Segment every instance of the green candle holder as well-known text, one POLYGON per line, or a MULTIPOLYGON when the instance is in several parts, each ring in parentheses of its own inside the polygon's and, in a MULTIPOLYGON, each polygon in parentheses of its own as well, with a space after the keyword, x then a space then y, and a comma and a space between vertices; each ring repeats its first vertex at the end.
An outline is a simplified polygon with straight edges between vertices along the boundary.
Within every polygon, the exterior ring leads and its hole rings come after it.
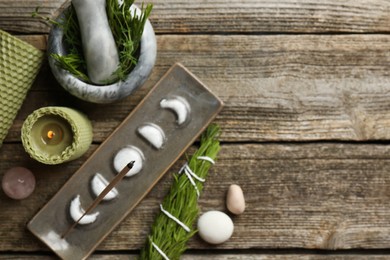
POLYGON ((88 149, 92 141, 93 136, 91 123, 83 113, 73 109, 65 107, 45 107, 36 110, 27 117, 22 127, 21 139, 26 152, 34 159, 45 164, 58 164, 76 159, 83 155, 88 149))
POLYGON ((14 119, 24 100, 28 91, 32 85, 38 73, 44 58, 44 53, 33 46, 1 30, 0 31, 0 147, 12 124, 14 119))

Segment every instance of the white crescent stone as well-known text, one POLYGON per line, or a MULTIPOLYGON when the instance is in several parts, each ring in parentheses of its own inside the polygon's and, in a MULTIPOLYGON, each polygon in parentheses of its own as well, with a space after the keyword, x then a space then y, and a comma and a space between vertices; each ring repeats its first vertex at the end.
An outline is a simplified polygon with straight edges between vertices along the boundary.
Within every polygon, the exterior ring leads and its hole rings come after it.
MULTIPOLYGON (((96 173, 92 179, 91 182, 91 187, 93 192, 96 197, 106 188, 109 183, 100 173, 96 173)), ((103 200, 108 201, 113 199, 118 196, 118 190, 115 188, 114 188, 108 192, 103 199, 103 200)))
POLYGON ((165 99, 161 99, 160 104, 161 108, 168 109, 172 110, 176 115, 177 119, 177 123, 180 125, 188 121, 190 113, 190 107, 188 103, 184 98, 180 97, 175 97, 177 98, 165 99))
POLYGON ((50 243, 50 247, 54 249, 52 250, 59 251, 65 251, 69 248, 69 244, 67 241, 54 231, 50 231, 45 235, 43 236, 43 240, 47 242, 45 243, 50 243))
MULTIPOLYGON (((81 207, 80 196, 81 195, 77 195, 71 202, 70 207, 70 215, 71 217, 75 222, 79 220, 79 219, 85 212, 85 210, 81 207)), ((96 213, 86 215, 77 223, 83 225, 90 224, 96 221, 97 217, 99 214, 99 212, 94 212, 96 213)))
POLYGON ((152 123, 148 123, 138 128, 138 133, 146 140, 151 144, 157 149, 161 149, 163 146, 165 142, 165 134, 163 130, 157 125, 152 123))

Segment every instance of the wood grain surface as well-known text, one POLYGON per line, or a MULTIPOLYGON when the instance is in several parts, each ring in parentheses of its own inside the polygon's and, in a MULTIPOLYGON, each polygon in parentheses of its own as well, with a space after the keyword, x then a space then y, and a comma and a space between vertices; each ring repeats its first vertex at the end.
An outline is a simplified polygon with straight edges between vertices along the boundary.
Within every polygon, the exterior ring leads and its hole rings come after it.
MULTIPOLYGON (((6 170, 14 166, 25 166, 33 171, 37 179, 37 187, 32 197, 21 201, 10 200, 0 189, 0 259, 53 259, 54 255, 30 233, 26 230, 26 223, 58 190, 136 106, 172 64, 180 62, 192 72, 225 102, 225 107, 215 120, 222 128, 222 149, 217 163, 212 169, 199 204, 202 212, 215 209, 226 211, 225 198, 228 185, 235 183, 243 188, 247 204, 245 214, 232 217, 235 225, 233 237, 226 243, 216 246, 209 246, 197 236, 190 240, 189 249, 182 259, 386 259, 390 256, 390 60, 390 1, 382 0, 367 1, 359 0, 336 1, 290 0, 277 1, 251 0, 234 1, 230 0, 207 1, 197 0, 155 0, 151 20, 157 35, 158 53, 156 65, 151 76, 144 86, 133 95, 119 102, 107 105, 95 105, 77 99, 63 90, 52 76, 48 63, 44 64, 0 150, 0 179, 6 170), (84 112, 91 119, 94 129, 93 144, 84 156, 75 161, 55 166, 46 166, 32 160, 25 152, 20 140, 20 130, 24 120, 34 109, 49 105, 69 106, 84 112)), ((172 182, 172 173, 178 170, 185 161, 182 157, 139 205, 99 247, 92 259, 135 259, 144 243, 161 202, 172 182)), ((39 6, 41 15, 54 18, 68 4, 70 0, 19 0, 11 1, 0 0, 0 28, 45 51, 50 25, 30 15, 39 6)), ((197 147, 189 148, 189 154, 197 147)))
MULTIPOLYGON (((179 34, 196 33, 314 33, 348 33, 352 32, 363 33, 388 33, 390 20, 390 2, 385 0, 366 1, 362 0, 349 0, 345 1, 329 0, 322 1, 306 0, 297 1, 293 0, 274 1, 244 0, 237 1, 231 0, 207 1, 165 0, 143 1, 154 4, 154 8, 151 19, 157 33, 179 34)), ((52 18, 56 17, 60 8, 70 2, 69 0, 53 0, 49 1, 29 0, 16 0, 10 1, 0 0, 0 29, 21 33, 47 33, 50 28, 45 22, 30 16, 38 6, 41 15, 52 18)), ((139 6, 142 1, 135 1, 139 6)))
MULTIPOLYGON (((253 36, 186 36, 164 35, 158 37, 158 54, 157 63, 150 79, 135 95, 109 106, 95 106, 77 100, 66 94, 51 75, 47 64, 43 69, 28 97, 29 101, 22 109, 6 141, 18 141, 20 134, 20 127, 25 117, 35 109, 43 105, 71 105, 85 111, 95 124, 94 139, 97 143, 103 141, 128 114, 173 63, 180 62, 196 75, 216 94, 225 102, 225 107, 217 119, 223 129, 222 141, 289 141, 344 140, 363 141, 372 140, 387 140, 390 136, 390 91, 389 65, 390 61, 390 35, 287 35, 253 36), (62 95, 67 95, 65 100, 62 95)), ((41 48, 45 47, 45 40, 36 36, 25 39, 41 48)))
MULTIPOLYGON (((364 255, 355 253, 347 254, 332 254, 322 255, 318 253, 282 254, 267 252, 268 253, 259 254, 250 253, 246 254, 219 254, 201 253, 197 254, 185 253, 181 259, 186 260, 196 260, 209 259, 224 260, 238 259, 241 260, 282 260, 286 259, 293 260, 324 260, 328 259, 341 260, 363 260, 367 259, 380 260, 385 260, 389 257, 385 254, 364 254, 364 255)), ((120 254, 111 255, 103 253, 96 253, 89 258, 92 260, 134 260, 138 259, 138 254, 134 253, 120 254)), ((57 258, 53 256, 41 255, 36 256, 16 254, 7 254, 3 255, 0 255, 0 259, 5 260, 52 260, 57 258)))
MULTIPOLYGON (((388 248, 390 227, 389 177, 390 163, 388 159, 390 149, 389 145, 324 143, 307 144, 224 144, 216 165, 212 170, 199 203, 202 212, 215 209, 226 211, 224 203, 227 189, 231 183, 238 183, 245 192, 247 207, 245 214, 233 218, 235 225, 235 231, 229 242, 213 248, 220 249, 291 248, 322 249, 388 248)), ((38 184, 34 196, 17 203, 0 194, 3 209, 0 215, 0 225, 2 234, 0 250, 7 251, 16 247, 20 250, 42 250, 46 248, 26 231, 24 225, 47 200, 53 196, 69 177, 91 153, 72 163, 57 166, 43 167, 25 156, 22 146, 8 144, 3 146, 0 159, 3 163, 0 168, 1 172, 12 166, 21 165, 28 166, 36 175, 38 184)), ((143 245, 154 217, 159 209, 159 205, 170 186, 173 177, 168 173, 128 217, 102 244, 98 249, 105 250, 138 249, 143 245)), ((196 236, 189 244, 189 248, 210 248, 203 242, 196 236)), ((180 160, 172 169, 171 173, 177 171, 185 161, 180 160)), ((93 145, 91 152, 97 147, 93 145)))

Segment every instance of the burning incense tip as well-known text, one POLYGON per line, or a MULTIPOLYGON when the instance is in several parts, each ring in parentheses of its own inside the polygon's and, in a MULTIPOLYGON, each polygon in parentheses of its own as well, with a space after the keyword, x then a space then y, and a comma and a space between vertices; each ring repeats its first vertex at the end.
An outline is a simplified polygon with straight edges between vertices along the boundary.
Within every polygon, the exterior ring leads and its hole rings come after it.
POLYGON ((127 164, 127 166, 129 169, 130 170, 134 165, 135 161, 131 161, 131 162, 127 164))

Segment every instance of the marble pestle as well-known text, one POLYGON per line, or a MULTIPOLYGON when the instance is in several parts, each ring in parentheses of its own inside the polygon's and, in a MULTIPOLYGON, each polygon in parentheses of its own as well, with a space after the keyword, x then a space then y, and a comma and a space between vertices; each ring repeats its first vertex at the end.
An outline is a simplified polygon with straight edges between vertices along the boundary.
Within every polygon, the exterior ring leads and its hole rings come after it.
POLYGON ((113 35, 109 26, 106 11, 106 0, 72 0, 72 3, 75 9, 79 23, 81 34, 82 45, 87 66, 87 72, 90 79, 94 84, 103 84, 113 79, 112 74, 117 70, 119 63, 119 57, 118 52, 113 35))

